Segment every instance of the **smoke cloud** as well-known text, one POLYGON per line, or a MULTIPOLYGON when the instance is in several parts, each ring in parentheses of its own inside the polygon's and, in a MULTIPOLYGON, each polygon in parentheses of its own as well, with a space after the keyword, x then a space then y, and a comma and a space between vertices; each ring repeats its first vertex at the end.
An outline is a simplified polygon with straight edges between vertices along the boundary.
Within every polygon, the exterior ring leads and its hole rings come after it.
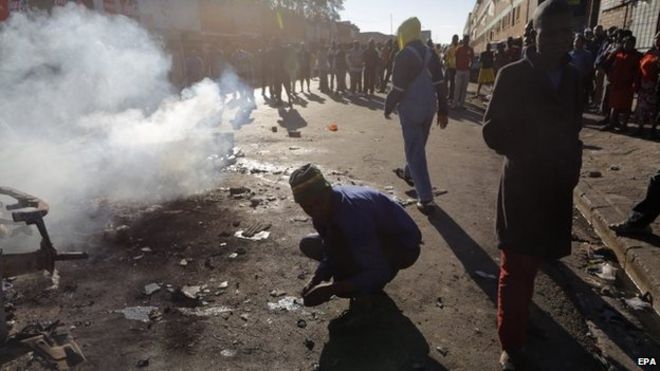
POLYGON ((71 4, 47 14, 15 14, 0 29, 0 185, 14 187, 44 199, 52 205, 47 224, 86 223, 87 215, 81 206, 94 199, 123 203, 136 201, 157 202, 187 195, 212 186, 217 182, 217 173, 207 158, 228 144, 212 134, 221 121, 223 101, 216 83, 207 79, 179 93, 167 82, 172 59, 163 51, 160 42, 134 21, 122 16, 104 16, 71 4))

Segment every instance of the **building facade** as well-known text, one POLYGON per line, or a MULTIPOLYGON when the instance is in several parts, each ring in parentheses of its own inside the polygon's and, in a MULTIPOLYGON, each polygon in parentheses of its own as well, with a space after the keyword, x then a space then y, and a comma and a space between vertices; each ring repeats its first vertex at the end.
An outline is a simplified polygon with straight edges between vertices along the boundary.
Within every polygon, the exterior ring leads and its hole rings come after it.
POLYGON ((652 47, 655 34, 660 30, 660 0, 601 0, 600 2, 598 23, 607 28, 614 26, 620 28, 631 30, 637 39, 637 48, 643 51, 652 47))
MULTIPOLYGON (((478 52, 485 50, 486 45, 505 41, 508 37, 519 38, 523 36, 526 25, 532 18, 536 9, 544 0, 477 0, 474 7, 468 18, 465 31, 471 38, 474 49, 478 52)), ((573 9, 573 28, 580 31, 590 23, 594 0, 568 0, 573 9)))

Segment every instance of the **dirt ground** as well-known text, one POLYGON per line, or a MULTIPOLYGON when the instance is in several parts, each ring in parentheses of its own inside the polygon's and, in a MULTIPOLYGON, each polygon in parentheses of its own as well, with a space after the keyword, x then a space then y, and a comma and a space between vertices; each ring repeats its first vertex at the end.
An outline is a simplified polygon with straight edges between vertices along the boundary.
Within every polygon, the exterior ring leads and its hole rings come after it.
MULTIPOLYGON (((315 264, 302 256, 297 247, 300 238, 313 231, 311 223, 292 201, 287 183, 289 171, 306 162, 318 162, 332 183, 368 185, 408 200, 411 190, 395 180, 390 171, 401 162, 402 147, 398 123, 382 119, 382 96, 370 101, 358 97, 352 100, 318 94, 301 95, 294 111, 262 107, 253 113, 254 122, 236 132, 236 142, 245 156, 222 173, 217 188, 190 197, 158 205, 142 205, 118 214, 114 223, 129 226, 121 234, 104 239, 101 233, 92 240, 89 261, 59 263, 60 284, 58 290, 43 290, 50 282, 40 275, 21 277, 12 282, 11 298, 17 308, 15 329, 35 320, 60 320, 69 328, 88 359, 81 370, 423 370, 496 370, 499 350, 495 324, 496 280, 475 273, 497 274, 498 253, 494 246, 493 225, 497 178, 501 159, 486 149, 480 138, 479 113, 470 111, 453 114, 449 129, 440 133, 434 129, 429 145, 430 166, 441 209, 428 219, 409 206, 407 210, 419 224, 424 236, 423 252, 415 266, 403 272, 386 288, 381 325, 369 331, 330 337, 326 326, 347 308, 347 301, 339 299, 315 308, 302 308, 294 302, 291 310, 272 309, 268 305, 299 296, 299 292, 314 271, 315 264), (130 320, 115 311, 137 306, 148 307, 146 321, 130 320), (235 237, 238 230, 268 231, 268 238, 257 241, 235 237), (161 289, 146 296, 145 286, 156 282, 161 289), (326 130, 330 123, 338 124, 338 132, 326 130), (287 135, 290 130, 301 132, 301 137, 287 135), (191 299, 180 291, 197 292, 191 299)), ((603 313, 617 304, 604 301, 585 280, 589 246, 599 243, 587 224, 576 215, 574 255, 546 266, 538 277, 529 336, 530 370, 601 370, 609 366, 628 368, 600 346, 618 332, 602 324, 603 313), (602 329, 602 341, 593 329, 602 329)), ((624 316, 616 325, 640 343, 613 342, 630 358, 629 346, 654 346, 650 335, 638 330, 644 326, 624 316)), ((41 369, 29 356, 3 366, 3 370, 41 369)))

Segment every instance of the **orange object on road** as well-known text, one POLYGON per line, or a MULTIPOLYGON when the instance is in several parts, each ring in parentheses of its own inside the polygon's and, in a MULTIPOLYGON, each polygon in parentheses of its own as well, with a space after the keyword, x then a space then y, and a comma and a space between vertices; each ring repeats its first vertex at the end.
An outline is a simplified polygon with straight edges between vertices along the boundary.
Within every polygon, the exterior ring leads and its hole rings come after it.
POLYGON ((331 131, 335 132, 338 131, 338 125, 334 123, 330 124, 327 128, 330 132, 331 131))

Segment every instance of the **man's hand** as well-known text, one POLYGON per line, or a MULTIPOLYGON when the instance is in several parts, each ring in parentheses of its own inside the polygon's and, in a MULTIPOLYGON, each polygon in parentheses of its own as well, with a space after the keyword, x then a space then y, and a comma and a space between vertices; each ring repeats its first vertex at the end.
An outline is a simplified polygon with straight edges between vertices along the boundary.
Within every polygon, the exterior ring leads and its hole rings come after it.
POLYGON ((317 277, 313 277, 308 283, 302 290, 301 295, 303 297, 311 290, 321 282, 315 278, 317 277))
POLYGON ((317 306, 326 302, 330 300, 331 297, 334 293, 333 284, 322 284, 314 287, 303 295, 304 305, 307 306, 317 306))
POLYGON ((448 123, 448 118, 447 114, 439 113, 438 112, 437 119, 437 124, 441 129, 445 129, 447 127, 448 123))

